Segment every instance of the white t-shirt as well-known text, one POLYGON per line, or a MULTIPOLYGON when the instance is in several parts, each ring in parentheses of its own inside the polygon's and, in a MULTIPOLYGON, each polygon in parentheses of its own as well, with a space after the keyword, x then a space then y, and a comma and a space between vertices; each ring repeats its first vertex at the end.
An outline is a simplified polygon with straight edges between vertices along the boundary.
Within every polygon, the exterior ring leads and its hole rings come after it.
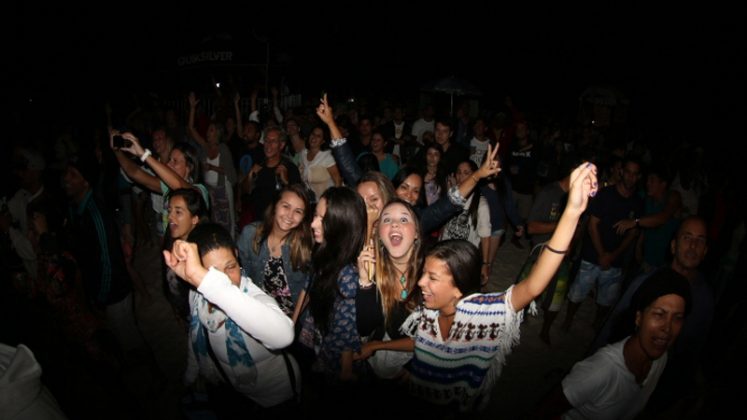
POLYGON ((483 141, 478 140, 476 137, 473 137, 470 142, 470 160, 476 163, 479 168, 482 164, 483 158, 488 149, 490 142, 487 138, 483 141))
MULTIPOLYGON (((205 184, 214 187, 218 185, 219 177, 219 173, 213 170, 205 171, 204 180, 205 184)), ((207 158, 206 163, 214 166, 219 166, 220 162, 220 153, 213 159, 207 158)))
POLYGON ((422 144, 422 136, 425 131, 429 131, 434 132, 435 130, 435 120, 429 121, 431 122, 425 121, 422 117, 414 122, 412 127, 411 134, 415 137, 418 143, 422 144))
POLYGON ((334 158, 329 150, 318 152, 310 162, 308 159, 308 150, 305 149, 299 153, 299 171, 303 182, 315 193, 317 200, 324 191, 335 184, 327 168, 336 165, 334 158))
POLYGON ((399 123, 393 121, 394 131, 394 135, 395 139, 399 139, 402 138, 405 124, 404 121, 403 121, 399 123))
POLYGON ((623 354, 623 347, 628 338, 602 348, 591 356, 575 364, 570 373, 562 380, 562 389, 568 401, 574 408, 564 413, 563 419, 632 419, 642 411, 656 386, 666 364, 667 358, 666 354, 654 361, 648 375, 641 386, 637 383, 633 374, 626 367, 623 354))

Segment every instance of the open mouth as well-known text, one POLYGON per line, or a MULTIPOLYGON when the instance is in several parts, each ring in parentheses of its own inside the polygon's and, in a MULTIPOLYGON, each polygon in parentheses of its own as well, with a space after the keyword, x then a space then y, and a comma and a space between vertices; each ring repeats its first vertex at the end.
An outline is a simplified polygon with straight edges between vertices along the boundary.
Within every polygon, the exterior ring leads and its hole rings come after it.
POLYGON ((424 302, 429 302, 433 297, 434 296, 430 293, 423 291, 422 290, 422 295, 424 302))
POLYGON ((657 349, 665 351, 668 347, 669 342, 669 338, 665 337, 654 337, 653 339, 653 343, 654 345, 657 349))

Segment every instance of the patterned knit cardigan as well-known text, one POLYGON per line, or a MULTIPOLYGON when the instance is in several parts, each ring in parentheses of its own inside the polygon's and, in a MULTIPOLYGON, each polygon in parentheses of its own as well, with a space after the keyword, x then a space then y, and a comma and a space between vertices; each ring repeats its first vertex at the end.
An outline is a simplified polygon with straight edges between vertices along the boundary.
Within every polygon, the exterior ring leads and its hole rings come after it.
POLYGON ((519 341, 523 311, 516 313, 510 305, 512 286, 505 293, 473 294, 462 299, 457 305, 457 312, 447 339, 443 340, 438 323, 438 311, 421 307, 412 313, 401 327, 401 331, 416 340, 414 354, 410 367, 410 389, 413 394, 429 402, 437 404, 448 404, 457 403, 461 412, 484 408, 487 404, 490 391, 500 375, 507 356, 519 341))

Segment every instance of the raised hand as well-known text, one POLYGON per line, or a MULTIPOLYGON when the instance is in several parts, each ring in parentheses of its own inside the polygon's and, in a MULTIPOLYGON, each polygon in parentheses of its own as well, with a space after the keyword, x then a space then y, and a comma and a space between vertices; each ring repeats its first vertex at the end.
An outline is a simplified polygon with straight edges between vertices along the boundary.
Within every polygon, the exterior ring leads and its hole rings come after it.
POLYGON ((499 149, 499 145, 497 144, 494 149, 491 145, 488 145, 488 149, 486 153, 486 158, 481 166, 475 174, 479 179, 483 179, 498 174, 501 170, 500 163, 497 158, 497 154, 499 149))
POLYGON ((176 240, 171 251, 164 250, 163 253, 166 264, 170 268, 182 279, 198 288, 208 270, 203 267, 201 262, 196 244, 180 240, 176 240))
POLYGON ((328 127, 330 131, 330 135, 332 140, 340 139, 343 138, 342 132, 337 125, 334 119, 334 115, 333 110, 329 105, 328 98, 325 92, 320 100, 320 105, 317 107, 316 112, 319 117, 328 127))
POLYGON ((195 109, 199 103, 200 102, 197 98, 194 92, 190 92, 188 96, 188 101, 191 109, 195 109))
POLYGON ((123 147, 120 150, 126 151, 138 157, 141 157, 145 151, 143 147, 139 144, 139 139, 130 132, 125 132, 120 135, 125 139, 129 140, 130 144, 123 147))
POLYGON ((597 173, 597 168, 593 163, 589 162, 582 164, 573 171, 570 177, 570 186, 566 208, 567 211, 573 211, 579 214, 583 212, 587 207, 589 198, 595 196, 598 190, 597 173))
POLYGON ((333 109, 329 105, 328 100, 326 92, 320 100, 320 105, 317 107, 316 112, 319 117, 324 123, 328 125, 334 122, 334 118, 333 109))

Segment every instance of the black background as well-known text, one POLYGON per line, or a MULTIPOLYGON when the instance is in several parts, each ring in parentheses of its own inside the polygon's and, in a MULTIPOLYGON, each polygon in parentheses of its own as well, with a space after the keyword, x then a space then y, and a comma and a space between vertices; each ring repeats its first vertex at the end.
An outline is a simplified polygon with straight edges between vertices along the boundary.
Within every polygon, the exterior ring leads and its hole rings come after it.
MULTIPOLYGON (((323 89, 339 95, 390 95, 397 99, 414 99, 423 83, 452 74, 470 81, 484 91, 483 101, 488 102, 509 93, 523 110, 574 109, 580 92, 589 84, 612 85, 622 90, 631 101, 631 122, 702 143, 712 136, 741 136, 743 132, 744 96, 744 17, 733 4, 676 4, 653 6, 643 3, 550 7, 530 4, 523 7, 454 2, 451 7, 415 6, 397 2, 360 2, 341 6, 309 4, 243 4, 224 7, 216 3, 193 6, 161 4, 133 8, 123 4, 27 6, 7 14, 8 100, 17 120, 27 122, 29 113, 38 118, 64 118, 71 109, 81 112, 110 98, 137 92, 153 92, 183 95, 190 90, 203 90, 208 82, 176 68, 177 57, 195 49, 205 37, 228 32, 245 62, 263 66, 269 42, 272 85, 284 81, 295 90, 311 96, 323 89)), ((211 75, 239 74, 237 85, 265 84, 252 66, 210 70, 211 75)))

